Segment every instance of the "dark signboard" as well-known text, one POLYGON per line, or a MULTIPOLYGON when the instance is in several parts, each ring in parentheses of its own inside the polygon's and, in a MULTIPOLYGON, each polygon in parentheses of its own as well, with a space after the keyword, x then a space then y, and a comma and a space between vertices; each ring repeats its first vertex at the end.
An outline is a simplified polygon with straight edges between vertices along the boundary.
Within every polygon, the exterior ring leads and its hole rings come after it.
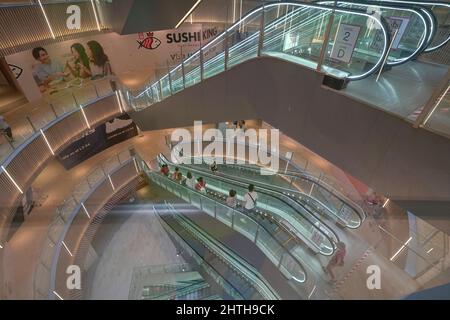
POLYGON ((84 133, 85 134, 75 141, 62 151, 58 156, 59 161, 61 162, 66 169, 70 169, 87 159, 104 150, 109 147, 133 137, 138 134, 137 127, 127 114, 118 117, 84 133))

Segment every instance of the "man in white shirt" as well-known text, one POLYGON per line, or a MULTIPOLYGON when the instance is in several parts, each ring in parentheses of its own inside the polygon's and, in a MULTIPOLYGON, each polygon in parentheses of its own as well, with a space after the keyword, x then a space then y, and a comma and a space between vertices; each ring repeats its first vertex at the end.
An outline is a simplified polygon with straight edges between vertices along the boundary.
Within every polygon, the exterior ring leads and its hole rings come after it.
POLYGON ((186 186, 192 189, 194 189, 196 184, 197 183, 195 178, 192 176, 191 172, 189 172, 187 173, 186 186))
POLYGON ((255 189, 255 188, 253 184, 250 184, 248 188, 248 192, 245 194, 244 199, 245 203, 244 205, 244 209, 247 211, 252 211, 255 209, 258 197, 257 192, 253 190, 255 189))

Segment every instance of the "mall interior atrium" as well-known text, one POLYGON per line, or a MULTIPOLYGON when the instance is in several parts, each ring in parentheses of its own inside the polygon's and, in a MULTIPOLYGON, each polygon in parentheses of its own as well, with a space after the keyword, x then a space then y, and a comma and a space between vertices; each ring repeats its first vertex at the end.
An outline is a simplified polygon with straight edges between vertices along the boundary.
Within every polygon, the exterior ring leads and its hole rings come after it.
POLYGON ((0 0, 0 300, 375 300, 450 299, 450 3, 446 0, 319 0, 315 1, 245 0, 0 0))

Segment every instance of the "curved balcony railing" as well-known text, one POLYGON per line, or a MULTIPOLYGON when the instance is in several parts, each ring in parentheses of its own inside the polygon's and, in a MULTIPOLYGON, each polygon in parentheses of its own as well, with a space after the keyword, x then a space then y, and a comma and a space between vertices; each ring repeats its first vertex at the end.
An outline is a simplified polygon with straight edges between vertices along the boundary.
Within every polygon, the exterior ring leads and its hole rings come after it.
MULTIPOLYGON (((110 88, 100 92, 96 86, 91 89, 96 93, 92 95, 86 94, 84 100, 77 99, 76 94, 74 99, 66 101, 60 108, 49 106, 48 111, 40 122, 42 126, 38 126, 33 123, 33 131, 22 140, 20 144, 11 151, 2 162, 0 168, 0 189, 5 190, 0 195, 0 225, 5 231, 15 211, 20 197, 28 188, 34 179, 45 166, 47 162, 72 141, 76 137, 88 130, 124 112, 118 94, 111 93, 111 86, 110 88), (84 103, 79 104, 79 100, 84 103)), ((5 239, 6 231, 0 237, 0 244, 5 239)))
MULTIPOLYGON (((386 62, 387 65, 393 66, 401 64, 413 59, 423 52, 431 42, 433 38, 435 29, 435 21, 434 16, 429 9, 409 7, 398 5, 397 6, 393 3, 387 5, 383 2, 342 1, 338 0, 337 5, 342 8, 361 9, 369 13, 379 14, 387 20, 392 43, 386 62)), ((331 1, 319 1, 316 3, 332 6, 336 2, 331 1)))
POLYGON ((137 162, 128 149, 117 154, 90 171, 83 180, 76 185, 70 195, 57 209, 54 217, 49 226, 41 251, 40 258, 35 270, 34 279, 34 299, 70 299, 73 295, 66 286, 67 275, 66 270, 69 265, 74 265, 83 260, 87 252, 83 239, 90 225, 96 222, 97 215, 109 200, 140 175, 140 171, 137 166, 137 162))

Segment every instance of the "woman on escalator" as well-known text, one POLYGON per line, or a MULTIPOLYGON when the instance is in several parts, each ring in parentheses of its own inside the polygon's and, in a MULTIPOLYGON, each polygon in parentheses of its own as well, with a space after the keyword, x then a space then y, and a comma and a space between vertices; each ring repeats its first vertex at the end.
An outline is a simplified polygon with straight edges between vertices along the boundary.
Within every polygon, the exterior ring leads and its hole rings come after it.
POLYGON ((195 190, 199 191, 200 192, 206 192, 206 184, 203 178, 204 177, 199 177, 197 180, 197 184, 195 186, 195 190))
POLYGON ((226 203, 229 207, 236 208, 237 204, 237 202, 236 191, 232 189, 229 191, 229 195, 226 200, 226 203))

